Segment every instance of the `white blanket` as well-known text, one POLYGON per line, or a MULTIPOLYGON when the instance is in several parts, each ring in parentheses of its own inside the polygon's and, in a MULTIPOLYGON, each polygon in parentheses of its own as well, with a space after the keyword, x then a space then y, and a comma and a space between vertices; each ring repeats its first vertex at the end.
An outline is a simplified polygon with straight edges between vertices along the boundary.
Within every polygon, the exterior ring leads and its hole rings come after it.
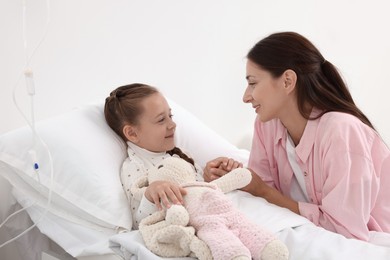
MULTIPOLYGON (((264 199, 255 197, 247 193, 239 191, 235 191, 227 194, 235 205, 250 218, 258 224, 267 228, 274 233, 288 246, 290 253, 290 259, 322 259, 326 260, 333 259, 390 259, 390 234, 384 234, 388 239, 388 247, 376 245, 354 239, 347 239, 344 237, 316 226, 306 219, 287 210, 268 203, 264 199)), ((156 260, 163 259, 151 253, 145 246, 138 230, 130 232, 114 235, 109 240, 111 249, 127 260, 136 260, 145 259, 156 260)), ((192 258, 173 258, 177 260, 182 259, 193 259, 192 258)), ((387 242, 382 239, 383 244, 387 242)))

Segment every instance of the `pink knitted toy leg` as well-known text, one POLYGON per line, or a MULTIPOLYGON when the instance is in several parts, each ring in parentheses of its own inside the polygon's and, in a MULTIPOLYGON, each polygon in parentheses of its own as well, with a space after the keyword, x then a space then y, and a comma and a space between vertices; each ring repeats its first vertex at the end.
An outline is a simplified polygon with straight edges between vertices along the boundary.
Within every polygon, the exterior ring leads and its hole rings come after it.
POLYGON ((271 233, 271 232, 259 226, 252 223, 246 216, 242 215, 241 218, 237 217, 238 223, 236 224, 240 227, 234 227, 240 230, 239 237, 244 245, 250 250, 253 260, 261 260, 261 253, 267 243, 277 238, 271 233))
POLYGON ((209 247, 211 251, 214 260, 228 260, 238 256, 245 256, 251 259, 251 254, 247 247, 243 245, 239 238, 228 229, 222 222, 218 223, 214 222, 204 226, 197 231, 197 236, 205 242, 209 247))

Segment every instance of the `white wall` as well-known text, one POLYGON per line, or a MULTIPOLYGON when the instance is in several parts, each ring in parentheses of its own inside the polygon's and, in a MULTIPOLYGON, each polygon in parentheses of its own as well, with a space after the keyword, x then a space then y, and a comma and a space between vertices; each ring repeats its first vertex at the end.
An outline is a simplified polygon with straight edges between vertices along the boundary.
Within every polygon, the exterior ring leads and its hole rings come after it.
MULTIPOLYGON (((144 0, 140 1, 122 0, 49 0, 51 8, 49 30, 42 44, 36 51, 32 64, 36 84, 35 115, 38 120, 67 111, 77 106, 104 99, 114 87, 133 82, 144 82, 158 87, 168 96, 192 112, 212 128, 233 143, 238 144, 245 135, 251 135, 254 110, 240 101, 245 87, 245 56, 250 47, 261 38, 276 31, 292 30, 301 33, 313 41, 327 59, 337 65, 344 76, 357 103, 371 119, 387 142, 390 142, 390 121, 386 112, 390 110, 388 77, 390 54, 390 18, 387 14, 389 9, 386 0, 356 1, 330 0, 326 1, 300 0, 293 1, 235 0, 144 0)), ((17 99, 24 112, 29 113, 29 102, 26 96, 23 81, 18 81, 23 70, 25 59, 22 35, 22 0, 0 0, 0 134, 26 124, 12 102, 12 91, 15 85, 17 99)), ((46 16, 45 0, 27 1, 27 39, 29 56, 43 34, 46 16)))

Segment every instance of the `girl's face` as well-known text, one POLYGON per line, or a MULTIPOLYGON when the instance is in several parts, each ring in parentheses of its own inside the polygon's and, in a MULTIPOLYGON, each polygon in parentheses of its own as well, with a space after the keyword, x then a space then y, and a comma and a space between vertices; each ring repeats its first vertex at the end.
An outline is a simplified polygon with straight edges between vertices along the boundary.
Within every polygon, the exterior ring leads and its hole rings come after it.
POLYGON ((156 93, 144 99, 141 103, 143 107, 143 112, 139 119, 138 125, 134 126, 134 139, 129 141, 131 141, 140 147, 153 152, 163 152, 171 150, 175 147, 174 136, 176 125, 172 118, 171 110, 166 100, 161 93, 156 93))
POLYGON ((283 112, 287 99, 285 88, 285 81, 283 75, 278 78, 274 78, 268 71, 262 69, 252 61, 248 60, 246 68, 246 77, 248 85, 243 96, 244 103, 251 103, 259 117, 262 122, 265 122, 275 118, 279 118, 283 112))

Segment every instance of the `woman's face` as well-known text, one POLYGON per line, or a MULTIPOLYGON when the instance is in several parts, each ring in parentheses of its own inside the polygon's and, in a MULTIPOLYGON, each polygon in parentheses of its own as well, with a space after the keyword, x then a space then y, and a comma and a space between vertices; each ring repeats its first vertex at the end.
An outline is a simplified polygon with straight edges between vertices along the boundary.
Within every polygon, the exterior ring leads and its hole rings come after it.
POLYGON ((276 79, 267 71, 263 69, 248 59, 246 69, 246 77, 248 85, 243 96, 244 103, 251 103, 259 117, 262 122, 265 122, 275 118, 279 118, 287 101, 287 97, 285 89, 285 81, 283 75, 276 79))
POLYGON ((142 100, 143 112, 139 118, 139 122, 135 128, 137 138, 135 144, 147 150, 154 152, 163 152, 171 150, 175 147, 174 139, 174 135, 176 127, 176 123, 172 119, 171 109, 163 95, 159 93, 156 93, 142 100))

